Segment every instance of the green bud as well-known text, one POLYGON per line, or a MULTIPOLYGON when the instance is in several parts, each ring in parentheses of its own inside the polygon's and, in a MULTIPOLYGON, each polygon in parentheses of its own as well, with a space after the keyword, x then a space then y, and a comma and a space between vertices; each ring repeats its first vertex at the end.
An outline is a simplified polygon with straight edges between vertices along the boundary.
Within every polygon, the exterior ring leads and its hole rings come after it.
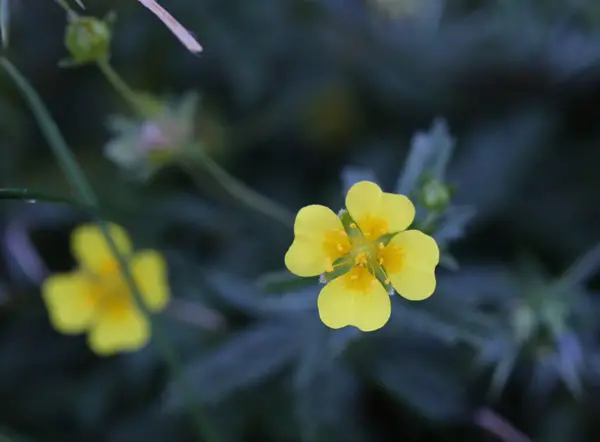
POLYGON ((533 336, 537 328, 538 322, 535 314, 531 308, 527 305, 520 305, 514 312, 512 318, 512 325, 513 333, 518 343, 519 342, 526 342, 533 338, 533 336))
POLYGON ((65 45, 76 63, 89 63, 96 62, 108 59, 110 52, 111 34, 111 30, 109 26, 106 22, 93 17, 78 17, 71 20, 66 28, 65 41, 65 45))
POLYGON ((420 200, 424 207, 431 211, 435 211, 437 212, 442 211, 449 205, 451 198, 451 192, 449 187, 435 178, 432 178, 425 181, 422 186, 419 193, 420 200))

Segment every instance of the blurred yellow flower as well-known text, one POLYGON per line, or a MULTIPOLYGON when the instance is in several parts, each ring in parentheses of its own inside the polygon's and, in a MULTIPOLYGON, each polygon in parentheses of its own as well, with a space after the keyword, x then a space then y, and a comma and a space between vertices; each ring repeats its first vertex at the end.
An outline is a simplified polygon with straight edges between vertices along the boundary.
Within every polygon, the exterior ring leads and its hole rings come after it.
MULTIPOLYGON (((128 351, 134 351, 148 344, 151 333, 147 318, 138 309, 117 261, 98 226, 90 224, 80 226, 73 231, 71 238, 71 248, 79 267, 71 273, 53 275, 44 282, 42 289, 42 296, 48 310, 51 323, 57 331, 66 334, 77 334, 87 332, 89 345, 95 353, 105 356, 128 351)), ((120 226, 110 225, 111 234, 119 250, 129 261, 132 275, 140 290, 148 308, 152 311, 159 311, 164 308, 169 298, 166 261, 160 253, 150 250, 133 252, 131 241, 126 231, 120 226)))
POLYGON ((348 192, 345 200, 347 211, 338 216, 327 207, 319 205, 306 206, 298 212, 294 227, 295 238, 285 257, 286 267, 293 273, 302 277, 310 277, 323 274, 327 276, 337 269, 348 269, 344 274, 330 275, 334 277, 320 292, 318 300, 319 315, 324 324, 331 328, 336 329, 351 325, 363 331, 373 331, 385 326, 392 312, 389 291, 392 287, 404 298, 415 301, 425 299, 432 295, 436 287, 435 268, 439 261, 439 249, 433 238, 417 230, 406 230, 413 221, 415 214, 414 205, 406 196, 383 192, 374 182, 363 181, 356 183, 348 192))

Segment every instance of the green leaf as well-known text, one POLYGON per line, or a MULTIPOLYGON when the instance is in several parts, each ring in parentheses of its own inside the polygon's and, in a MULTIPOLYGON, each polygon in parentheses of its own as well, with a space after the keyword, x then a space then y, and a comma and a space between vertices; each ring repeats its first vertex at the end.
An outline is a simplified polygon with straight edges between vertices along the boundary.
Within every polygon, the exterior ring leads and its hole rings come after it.
POLYGON ((398 181, 396 188, 396 192, 401 194, 408 195, 412 194, 424 173, 428 173, 439 181, 444 183, 445 173, 446 169, 453 153, 455 143, 449 132, 447 124, 444 119, 436 119, 432 124, 428 132, 419 132, 415 134, 411 142, 411 148, 402 173, 398 181))
POLYGON ((490 383, 490 387, 488 393, 488 399, 494 401, 498 399, 502 393, 517 362, 518 355, 518 351, 511 349, 507 349, 509 350, 504 352, 494 369, 490 383))
POLYGON ((467 418, 471 413, 469 399, 465 388, 464 369, 461 362, 462 357, 456 350, 416 334, 410 334, 400 338, 389 339, 380 346, 374 348, 372 356, 366 358, 364 369, 367 375, 398 401, 410 406, 420 415, 437 422, 453 422, 467 418))
POLYGON ((93 215, 100 216, 100 212, 95 208, 64 197, 50 195, 39 192, 31 191, 27 189, 13 188, 8 188, 4 189, 0 188, 0 200, 10 200, 21 201, 33 204, 38 203, 51 203, 68 205, 93 215))
MULTIPOLYGON (((296 358, 303 340, 304 319, 289 318, 284 320, 266 322, 241 332, 215 349, 212 353, 198 357, 186 367, 186 374, 192 381, 191 388, 198 393, 204 402, 217 402, 244 388, 254 385, 269 377, 277 374, 289 363, 296 358)), ((167 392, 167 407, 178 408, 182 402, 181 393, 172 385, 167 392)))
POLYGON ((564 273, 555 284, 557 291, 564 290, 579 285, 586 281, 597 272, 600 267, 600 244, 597 244, 591 249, 576 260, 564 273))
POLYGON ((356 328, 347 328, 333 331, 319 325, 319 321, 315 314, 312 326, 306 329, 305 344, 299 356, 299 361, 293 372, 294 417, 295 416, 302 442, 314 442, 338 440, 349 442, 368 439, 362 435, 360 425, 356 425, 357 417, 353 416, 357 409, 356 399, 360 385, 354 374, 349 371, 350 365, 345 363, 344 352, 352 342, 365 336, 356 328))
POLYGON ((475 215, 475 209, 469 206, 457 207, 452 206, 445 211, 443 219, 433 236, 439 243, 447 243, 462 238, 465 232, 465 228, 475 215))
POLYGON ((346 166, 342 171, 341 177, 343 186, 344 196, 352 186, 356 183, 362 181, 369 181, 377 183, 377 179, 375 175, 371 170, 359 167, 350 166, 346 166))
POLYGON ((0 31, 1 35, 2 43, 5 48, 8 46, 9 40, 10 11, 10 0, 0 0, 0 31))
POLYGON ((261 289, 268 293, 281 293, 295 290, 316 284, 320 280, 317 278, 302 278, 295 275, 286 270, 282 271, 272 272, 264 274, 258 278, 257 283, 261 289))

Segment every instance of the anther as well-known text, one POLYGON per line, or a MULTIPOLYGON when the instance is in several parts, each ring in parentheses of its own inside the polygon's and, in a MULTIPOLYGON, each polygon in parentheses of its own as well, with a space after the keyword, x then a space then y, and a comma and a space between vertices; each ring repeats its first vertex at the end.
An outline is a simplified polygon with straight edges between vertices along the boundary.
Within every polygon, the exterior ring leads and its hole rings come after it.
POLYGON ((386 284, 390 284, 391 280, 390 282, 390 279, 386 279, 385 282, 386 284))
POLYGON ((354 228, 353 229, 357 228, 356 222, 355 224, 354 222, 350 224, 350 228, 354 228))
POLYGON ((345 249, 344 248, 342 244, 338 243, 336 247, 337 250, 341 252, 345 249))
POLYGON ((378 245, 378 248, 381 250, 383 250, 385 247, 383 243, 381 241, 378 245))

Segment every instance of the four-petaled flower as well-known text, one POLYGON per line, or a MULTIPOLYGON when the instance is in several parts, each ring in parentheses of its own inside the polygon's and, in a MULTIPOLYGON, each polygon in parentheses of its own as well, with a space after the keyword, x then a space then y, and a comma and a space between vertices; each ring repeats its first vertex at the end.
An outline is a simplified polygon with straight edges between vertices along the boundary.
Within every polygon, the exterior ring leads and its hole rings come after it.
MULTIPOLYGON (((74 230, 71 237, 71 250, 79 265, 77 269, 70 273, 53 275, 43 283, 42 295, 48 310, 51 323, 57 331, 66 334, 76 334, 88 332, 88 343, 92 350, 99 355, 109 355, 121 352, 136 350, 146 345, 151 335, 148 319, 139 310, 119 265, 99 227, 92 225, 83 225, 74 230)), ((164 308, 169 298, 166 262, 160 253, 150 250, 133 252, 130 238, 122 227, 110 224, 110 232, 119 251, 128 261, 132 276, 136 283, 148 308, 152 311, 158 311, 164 308)))
POLYGON ((413 221, 416 209, 406 196, 383 192, 377 184, 366 181, 355 183, 348 192, 345 200, 347 211, 338 216, 329 208, 319 205, 306 206, 298 212, 294 227, 295 238, 285 257, 286 266, 293 273, 302 277, 310 277, 324 274, 326 280, 330 280, 321 291, 318 298, 318 309, 322 322, 330 328, 336 329, 351 325, 363 331, 373 331, 385 326, 391 314, 391 304, 388 290, 392 288, 405 298, 413 301, 427 299, 435 291, 436 283, 434 270, 439 261, 439 249, 433 238, 417 230, 406 230, 413 221), (347 271, 339 276, 339 269, 347 271))

